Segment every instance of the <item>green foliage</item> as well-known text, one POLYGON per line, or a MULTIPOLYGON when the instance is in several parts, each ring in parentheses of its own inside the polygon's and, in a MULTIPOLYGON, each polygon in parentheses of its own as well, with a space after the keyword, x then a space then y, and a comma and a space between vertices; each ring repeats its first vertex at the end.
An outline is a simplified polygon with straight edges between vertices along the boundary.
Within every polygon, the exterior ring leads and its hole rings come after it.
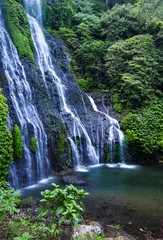
POLYGON ((32 136, 30 146, 30 150, 35 153, 37 150, 37 143, 35 138, 33 137, 32 136))
POLYGON ((162 101, 157 99, 154 99, 150 104, 132 113, 131 113, 123 119, 120 125, 123 130, 125 131, 126 135, 125 137, 128 142, 130 151, 132 156, 136 158, 137 157, 139 157, 139 159, 144 158, 145 160, 149 158, 154 158, 157 153, 162 152, 163 126, 162 118, 163 120, 163 114, 162 101))
POLYGON ((73 0, 64 0, 58 1, 60 0, 55 0, 51 2, 51 9, 48 7, 46 7, 46 16, 45 24, 46 26, 46 22, 49 18, 48 14, 50 11, 50 18, 51 28, 54 29, 59 29, 59 27, 70 27, 73 17, 75 13, 76 7, 76 2, 73 0))
POLYGON ((17 212, 15 201, 20 194, 17 190, 16 192, 13 188, 10 188, 8 183, 4 182, 0 182, 0 214, 0 219, 2 220, 6 219, 9 215, 13 215, 16 211, 17 212))
POLYGON ((90 92, 90 91, 93 86, 93 80, 90 76, 90 78, 84 79, 75 79, 79 85, 81 89, 85 92, 90 92))
POLYGON ((14 125, 12 136, 13 134, 13 143, 14 155, 14 159, 17 160, 21 159, 23 150, 22 149, 22 139, 21 132, 18 126, 15 124, 15 127, 14 125))
POLYGON ((150 32, 150 34, 157 34, 160 29, 163 18, 162 13, 163 6, 163 2, 162 1, 158 1, 152 0, 150 1, 138 0, 133 9, 133 12, 136 20, 143 26, 146 31, 150 32))
POLYGON ((51 185, 56 189, 52 190, 46 190, 40 194, 44 196, 44 199, 43 199, 39 201, 43 204, 40 210, 41 214, 41 217, 45 218, 49 213, 50 212, 52 216, 50 224, 51 228, 52 227, 53 233, 54 235, 59 225, 63 224, 65 221, 70 220, 72 225, 76 227, 78 224, 77 219, 82 219, 80 212, 84 210, 84 206, 82 200, 88 193, 87 193, 83 190, 73 186, 74 185, 69 185, 64 189, 62 189, 57 185, 53 183, 51 185), (57 223, 55 227, 54 225, 55 220, 57 223))
POLYGON ((20 57, 27 57, 31 60, 30 61, 34 62, 34 56, 32 51, 34 50, 34 46, 33 41, 31 35, 30 28, 27 16, 25 11, 22 5, 18 3, 14 0, 2 0, 2 8, 6 25, 13 42, 17 48, 20 57))
POLYGON ((2 94, 0 88, 0 180, 1 182, 6 180, 8 172, 8 167, 10 163, 13 159, 13 152, 12 145, 13 141, 12 136, 8 129, 7 125, 7 121, 8 107, 6 103, 5 104, 6 100, 5 98, 2 94))
POLYGON ((113 96, 113 103, 114 103, 113 107, 114 111, 119 112, 117 113, 121 113, 123 108, 123 104, 120 102, 119 98, 119 94, 117 93, 116 92, 113 96))
POLYGON ((74 31, 70 29, 65 27, 61 27, 54 35, 61 38, 63 40, 67 47, 68 47, 73 50, 76 50, 78 46, 78 39, 77 35, 74 31))
POLYGON ((160 58, 161 54, 156 48, 153 40, 151 35, 138 35, 124 41, 119 41, 112 45, 107 54, 106 59, 107 63, 106 64, 108 75, 110 79, 110 85, 114 92, 117 90, 126 102, 130 102, 132 106, 140 106, 144 100, 149 99, 151 94, 157 89, 161 88, 161 75, 160 62, 163 58, 160 58))
POLYGON ((118 5, 114 6, 115 7, 110 10, 109 10, 105 13, 103 15, 101 19, 102 35, 106 40, 108 42, 108 46, 109 46, 114 43, 118 40, 122 39, 126 39, 138 34, 142 34, 142 27, 139 23, 135 18, 134 14, 132 12, 133 8, 134 7, 130 4, 126 5, 121 5, 123 6, 118 5))
POLYGON ((101 74, 101 70, 103 69, 104 58, 106 50, 106 46, 104 42, 100 40, 101 41, 84 41, 82 45, 77 49, 75 53, 76 53, 78 61, 79 62, 82 64, 82 68, 84 71, 84 73, 88 73, 92 76, 97 76, 101 74))
POLYGON ((30 233, 27 232, 23 233, 22 237, 15 237, 14 240, 27 240, 34 237, 32 236, 34 235, 30 235, 28 234, 30 233))

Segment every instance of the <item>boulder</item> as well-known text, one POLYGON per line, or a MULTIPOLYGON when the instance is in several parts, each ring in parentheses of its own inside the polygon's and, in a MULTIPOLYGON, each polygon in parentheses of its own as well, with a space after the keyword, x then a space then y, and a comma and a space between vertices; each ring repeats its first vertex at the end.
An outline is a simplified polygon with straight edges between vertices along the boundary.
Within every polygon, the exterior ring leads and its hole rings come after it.
POLYGON ((80 225, 79 227, 75 229, 73 235, 73 239, 77 237, 79 240, 81 235, 81 237, 84 236, 82 237, 87 236, 89 236, 89 239, 93 239, 93 235, 95 234, 99 235, 102 234, 102 230, 100 226, 99 228, 98 224, 97 226, 85 225, 80 225))

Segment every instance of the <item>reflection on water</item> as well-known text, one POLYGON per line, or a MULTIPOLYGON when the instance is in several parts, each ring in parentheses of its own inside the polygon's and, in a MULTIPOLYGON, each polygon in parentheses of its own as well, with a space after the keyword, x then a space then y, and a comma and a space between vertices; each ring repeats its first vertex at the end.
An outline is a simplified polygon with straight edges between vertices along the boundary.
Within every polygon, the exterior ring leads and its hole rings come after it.
MULTIPOLYGON (((94 167, 90 167, 84 171, 78 171, 74 173, 77 177, 85 179, 87 183, 85 186, 80 186, 91 194, 85 199, 86 214, 86 218, 102 221, 107 224, 119 224, 127 229, 128 227, 128 222, 131 222, 138 232, 140 227, 145 227, 158 233, 163 217, 163 166, 144 166, 120 164, 108 164, 94 167)), ((63 185, 58 177, 50 177, 33 186, 20 190, 24 197, 31 196, 40 197, 40 191, 50 187, 51 182, 64 186, 63 185)))

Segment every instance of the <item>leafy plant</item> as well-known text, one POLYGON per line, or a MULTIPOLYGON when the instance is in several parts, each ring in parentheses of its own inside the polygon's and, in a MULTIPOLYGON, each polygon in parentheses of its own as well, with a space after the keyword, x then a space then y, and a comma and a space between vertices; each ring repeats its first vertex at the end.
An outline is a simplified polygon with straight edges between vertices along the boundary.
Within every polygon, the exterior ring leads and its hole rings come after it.
POLYGON ((17 212, 15 201, 20 194, 19 192, 14 190, 14 188, 10 188, 8 183, 4 182, 0 182, 0 218, 2 219, 6 219, 8 216, 8 214, 12 215, 13 214, 16 212, 17 212))
POLYGON ((32 236, 34 235, 30 235, 28 234, 30 233, 27 232, 23 233, 22 237, 15 237, 14 240, 27 240, 34 237, 32 236))
POLYGON ((88 193, 83 190, 73 186, 74 185, 69 185, 64 189, 62 189, 57 185, 53 183, 51 185, 56 189, 52 190, 46 190, 40 194, 44 196, 44 199, 43 199, 39 201, 43 204, 40 209, 40 216, 44 218, 50 214, 51 214, 51 219, 50 224, 52 231, 53 236, 55 234, 57 230, 59 225, 63 224, 65 221, 70 220, 72 225, 76 227, 78 226, 78 219, 83 219, 80 213, 80 212, 84 210, 84 206, 82 200, 88 193), (54 226, 55 220, 56 222, 56 226, 54 226))

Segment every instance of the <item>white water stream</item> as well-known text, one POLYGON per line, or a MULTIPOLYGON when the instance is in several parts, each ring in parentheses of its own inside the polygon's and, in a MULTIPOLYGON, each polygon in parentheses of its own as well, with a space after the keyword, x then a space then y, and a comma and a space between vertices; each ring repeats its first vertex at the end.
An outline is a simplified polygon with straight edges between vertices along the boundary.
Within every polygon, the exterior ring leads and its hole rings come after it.
MULTIPOLYGON (((121 162, 124 162, 123 145, 124 139, 124 135, 122 131, 120 129, 118 121, 115 119, 114 119, 107 114, 101 111, 99 111, 92 97, 88 95, 87 95, 94 110, 95 111, 99 113, 99 114, 103 114, 109 121, 110 126, 109 129, 109 136, 107 140, 108 143, 110 147, 111 157, 112 159, 112 153, 113 147, 115 143, 116 135, 118 135, 118 138, 121 149, 121 162)), ((104 147, 103 145, 102 148, 104 147)))
MULTIPOLYGON (((47 44, 40 25, 39 24, 35 18, 28 15, 28 17, 31 29, 32 36, 34 43, 36 51, 38 63, 39 66, 44 80, 47 87, 47 85, 45 77, 45 72, 49 71, 48 72, 49 74, 53 80, 57 88, 62 114, 70 114, 73 126, 73 136, 69 136, 70 143, 72 148, 73 156, 76 160, 76 165, 82 165, 82 162, 79 156, 80 153, 74 147, 77 143, 77 134, 79 137, 79 142, 82 136, 85 138, 86 142, 86 149, 81 151, 87 151, 87 155, 89 159, 89 163, 92 164, 97 164, 99 163, 99 159, 96 153, 95 149, 87 132, 79 117, 68 105, 65 97, 64 90, 65 86, 63 84, 61 80, 56 74, 51 58, 48 45, 47 44)), ((30 0, 25 0, 25 6, 27 6, 31 4, 30 0)), ((37 0, 35 4, 40 4, 37 0)), ((30 9, 28 6, 27 11, 30 9)))
POLYGON ((37 110, 33 104, 32 93, 28 82, 26 76, 24 68, 19 58, 16 47, 14 45, 6 29, 2 14, 1 7, 0 5, 0 52, 3 65, 3 69, 8 82, 9 93, 16 116, 14 120, 9 117, 9 125, 12 126, 15 124, 19 125, 22 134, 23 156, 21 160, 17 163, 12 164, 10 168, 11 173, 10 177, 11 185, 17 188, 23 187, 27 185, 30 185, 46 177, 50 174, 50 165, 48 160, 47 141, 47 137, 42 123, 37 112, 37 110), (33 153, 29 149, 29 134, 30 128, 32 131, 37 143, 37 150, 35 156, 35 163, 33 160, 33 153))

